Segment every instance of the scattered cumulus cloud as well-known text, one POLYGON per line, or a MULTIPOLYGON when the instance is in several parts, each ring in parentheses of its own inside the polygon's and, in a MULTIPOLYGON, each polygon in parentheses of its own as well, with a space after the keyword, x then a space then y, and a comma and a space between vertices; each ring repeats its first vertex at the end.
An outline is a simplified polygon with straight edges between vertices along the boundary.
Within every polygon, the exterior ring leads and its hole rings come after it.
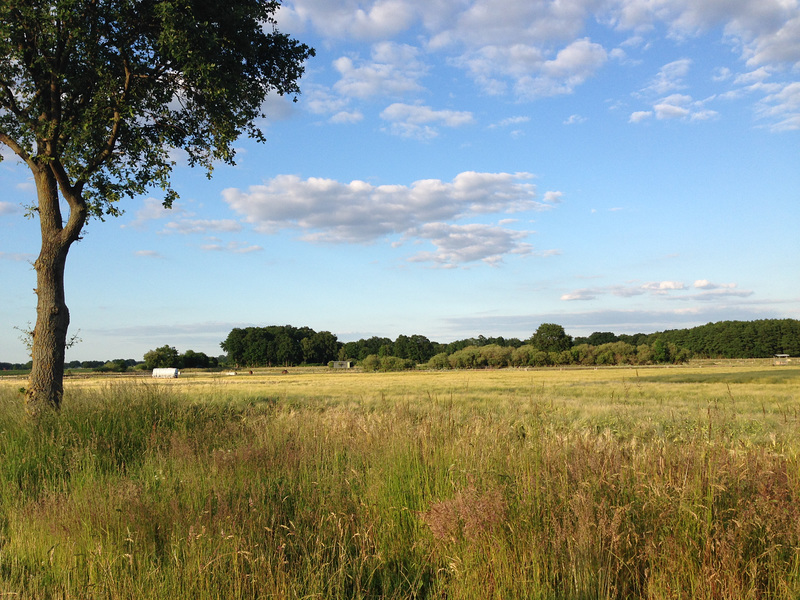
POLYGON ((0 201, 0 216, 16 214, 21 212, 21 207, 17 204, 9 202, 4 201, 0 201))
POLYGON ((12 253, 4 252, 0 251, 0 260, 5 260, 13 262, 31 262, 35 259, 35 255, 31 254, 19 253, 12 253))
POLYGON ((370 243, 396 236, 407 242, 413 240, 430 242, 434 247, 433 253, 418 253, 412 260, 451 265, 480 260, 496 264, 502 255, 527 253, 530 249, 523 240, 531 233, 511 229, 506 225, 456 223, 480 215, 504 215, 527 211, 543 211, 554 207, 556 196, 551 194, 540 201, 529 173, 493 173, 463 172, 449 182, 436 179, 419 180, 410 185, 375 185, 359 180, 346 183, 320 178, 303 179, 290 175, 279 176, 246 190, 231 188, 223 191, 223 199, 259 231, 269 234, 284 229, 295 229, 302 232, 301 239, 311 242, 338 243, 370 243))
MULTIPOLYGON (((339 78, 326 93, 310 91, 304 100, 312 111, 326 113, 333 123, 351 124, 362 120, 365 111, 348 103, 372 98, 421 99, 428 93, 423 84, 430 70, 429 62, 439 56, 450 65, 464 70, 487 95, 512 95, 523 101, 572 94, 614 58, 615 68, 626 68, 642 63, 637 57, 653 47, 653 38, 665 29, 676 46, 696 36, 716 36, 729 47, 747 71, 737 74, 728 66, 713 66, 700 77, 717 84, 748 86, 779 75, 784 79, 781 91, 792 83, 800 66, 800 5, 794 0, 739 0, 735 2, 680 0, 566 0, 562 2, 511 2, 500 0, 345 0, 333 3, 322 0, 295 0, 284 2, 277 14, 279 25, 299 34, 311 27, 329 44, 351 39, 375 42, 369 57, 349 53, 336 59, 332 65, 339 78), (627 36, 606 49, 595 27, 606 27, 610 35, 627 36)), ((638 93, 650 106, 630 113, 630 123, 643 122, 652 116, 662 120, 704 121, 718 116, 716 111, 695 100, 676 102, 681 97, 693 98, 691 73, 707 66, 685 56, 664 64, 638 93)), ((798 114, 773 91, 764 91, 768 96, 758 107, 758 114, 774 132, 798 129, 798 114)), ((435 128, 422 126, 404 134, 427 140, 436 133, 435 128)), ((569 117, 567 124, 580 122, 569 117)))
POLYGON ((550 203, 556 204, 561 202, 563 197, 563 192, 559 191, 547 191, 544 195, 544 201, 550 203))
POLYGON ((640 123, 652 117, 653 115, 653 111, 635 111, 630 115, 629 120, 630 123, 640 123))
POLYGON ((689 72, 692 62, 690 59, 681 59, 664 65, 659 71, 655 78, 642 91, 643 94, 654 95, 664 95, 671 91, 679 90, 685 88, 684 78, 689 72))
POLYGON ((428 139, 438 136, 438 126, 453 128, 471 124, 475 121, 472 113, 463 111, 441 110, 436 110, 420 104, 413 105, 401 103, 394 103, 382 111, 381 118, 389 123, 389 131, 393 134, 405 137, 424 139, 428 139))
POLYGON ((582 116, 578 114, 571 114, 563 123, 566 125, 574 125, 583 123, 587 121, 587 118, 582 116))
POLYGON ((400 96, 423 90, 419 81, 429 70, 419 58, 420 50, 409 45, 390 42, 380 42, 373 47, 371 59, 367 61, 346 56, 336 59, 332 65, 341 77, 333 86, 336 92, 344 97, 367 98, 377 96, 400 96))
POLYGON ((262 251, 263 247, 256 245, 251 245, 241 242, 235 241, 231 241, 227 243, 223 243, 215 240, 210 243, 202 245, 201 249, 206 251, 223 252, 228 252, 236 254, 247 254, 255 252, 262 251))
POLYGON ((235 220, 227 219, 218 220, 204 219, 184 219, 176 221, 172 221, 166 224, 162 233, 197 234, 203 234, 209 232, 238 232, 242 230, 241 224, 235 220))
POLYGON ((340 111, 335 114, 329 119, 331 123, 342 124, 353 124, 361 121, 364 117, 363 113, 359 111, 340 111))
POLYGON ((757 106, 757 114, 763 119, 769 121, 772 131, 793 131, 800 130, 800 82, 793 82, 779 87, 764 97, 757 106))
POLYGON ((679 281, 659 281, 637 284, 613 285, 578 289, 564 294, 559 298, 564 301, 585 301, 594 300, 602 296, 610 295, 618 297, 627 298, 648 294, 678 300, 711 300, 723 297, 746 297, 752 295, 753 291, 745 290, 739 290, 736 283, 717 284, 704 279, 698 279, 691 286, 679 281), (693 294, 692 289, 701 291, 693 294))
POLYGON ((121 225, 122 228, 131 227, 137 229, 143 229, 150 223, 157 220, 171 216, 182 214, 183 210, 179 205, 173 204, 173 209, 168 209, 164 207, 162 201, 152 197, 144 199, 142 207, 135 213, 134 220, 126 224, 121 225))
POLYGON ((402 0, 381 0, 370 2, 356 2, 352 0, 341 2, 331 2, 327 0, 296 0, 290 3, 283 2, 276 15, 276 19, 280 26, 288 31, 303 31, 304 27, 308 24, 327 37, 341 39, 353 38, 361 40, 370 40, 392 37, 407 29, 415 21, 417 10, 414 3, 402 0))
POLYGON ((502 128, 515 126, 530 122, 530 116, 516 116, 504 119, 497 123, 490 125, 489 128, 492 129, 500 127, 502 128))
POLYGON ((512 254, 526 255, 531 252, 533 246, 523 241, 529 236, 529 232, 512 230, 497 226, 478 224, 459 225, 444 223, 429 223, 407 232, 406 237, 431 241, 436 251, 428 252, 421 252, 408 259, 412 262, 431 262, 444 267, 453 267, 460 264, 481 261, 493 265, 500 263, 505 255, 512 254))

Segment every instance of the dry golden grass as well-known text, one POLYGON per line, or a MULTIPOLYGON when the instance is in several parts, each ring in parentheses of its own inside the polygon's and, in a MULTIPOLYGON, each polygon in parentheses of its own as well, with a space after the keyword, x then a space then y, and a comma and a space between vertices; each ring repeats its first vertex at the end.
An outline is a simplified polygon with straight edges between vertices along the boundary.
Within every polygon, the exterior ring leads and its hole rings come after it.
POLYGON ((185 372, 178 380, 100 377, 68 380, 63 414, 34 424, 24 418, 18 381, 0 381, 0 593, 22 598, 401 598, 684 599, 798 598, 800 586, 800 369, 757 363, 679 367, 364 373, 317 369, 261 370, 236 376, 185 372))

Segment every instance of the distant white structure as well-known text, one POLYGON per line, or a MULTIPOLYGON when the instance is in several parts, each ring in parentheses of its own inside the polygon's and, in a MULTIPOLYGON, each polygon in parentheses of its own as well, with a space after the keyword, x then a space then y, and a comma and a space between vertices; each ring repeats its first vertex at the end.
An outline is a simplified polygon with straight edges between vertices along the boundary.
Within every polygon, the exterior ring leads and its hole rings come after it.
POLYGON ((337 369, 348 369, 352 368, 352 362, 350 361, 332 361, 332 368, 337 369))
POLYGON ((773 365, 786 365, 791 361, 790 355, 786 354, 774 354, 774 360, 773 365))
POLYGON ((179 370, 176 368, 154 368, 152 374, 152 378, 179 378, 179 370))

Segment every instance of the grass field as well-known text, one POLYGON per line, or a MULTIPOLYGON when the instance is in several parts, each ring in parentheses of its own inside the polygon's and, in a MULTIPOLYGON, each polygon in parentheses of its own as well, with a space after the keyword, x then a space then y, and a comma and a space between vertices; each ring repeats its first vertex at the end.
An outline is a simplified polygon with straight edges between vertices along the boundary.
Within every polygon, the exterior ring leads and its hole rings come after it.
POLYGON ((618 598, 795 599, 800 593, 800 367, 748 363, 671 368, 465 371, 389 373, 332 372, 326 369, 263 370, 235 376, 186 373, 178 380, 158 381, 133 377, 68 379, 63 414, 33 422, 25 416, 18 390, 24 380, 0 379, 0 596, 19 598, 494 598, 571 599, 618 598))

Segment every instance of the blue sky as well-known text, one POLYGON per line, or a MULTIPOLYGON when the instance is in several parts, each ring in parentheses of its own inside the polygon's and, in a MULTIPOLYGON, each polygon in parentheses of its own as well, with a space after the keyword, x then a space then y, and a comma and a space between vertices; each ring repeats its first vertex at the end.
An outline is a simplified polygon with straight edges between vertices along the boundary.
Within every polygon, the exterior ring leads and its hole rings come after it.
MULTIPOLYGON (((800 318, 800 240, 800 4, 793 0, 398 0, 286 0, 278 15, 279 28, 316 48, 317 56, 308 62, 298 103, 277 97, 266 102, 265 145, 242 140, 235 167, 219 166, 211 180, 184 165, 178 151, 174 182, 181 198, 170 212, 162 209, 157 195, 126 202, 122 218, 89 222, 84 239, 72 248, 67 265, 67 298, 79 343, 68 351, 67 360, 137 358, 163 344, 218 355, 220 343, 234 326, 289 324, 334 332, 342 340, 416 333, 444 342, 476 335, 529 337, 542 322, 558 322, 571 334, 649 332, 731 319, 800 318)), ((38 222, 24 218, 23 207, 35 198, 30 174, 11 159, 0 164, 0 361, 28 360, 17 329, 35 321, 35 277, 31 265, 38 251, 38 222)))

